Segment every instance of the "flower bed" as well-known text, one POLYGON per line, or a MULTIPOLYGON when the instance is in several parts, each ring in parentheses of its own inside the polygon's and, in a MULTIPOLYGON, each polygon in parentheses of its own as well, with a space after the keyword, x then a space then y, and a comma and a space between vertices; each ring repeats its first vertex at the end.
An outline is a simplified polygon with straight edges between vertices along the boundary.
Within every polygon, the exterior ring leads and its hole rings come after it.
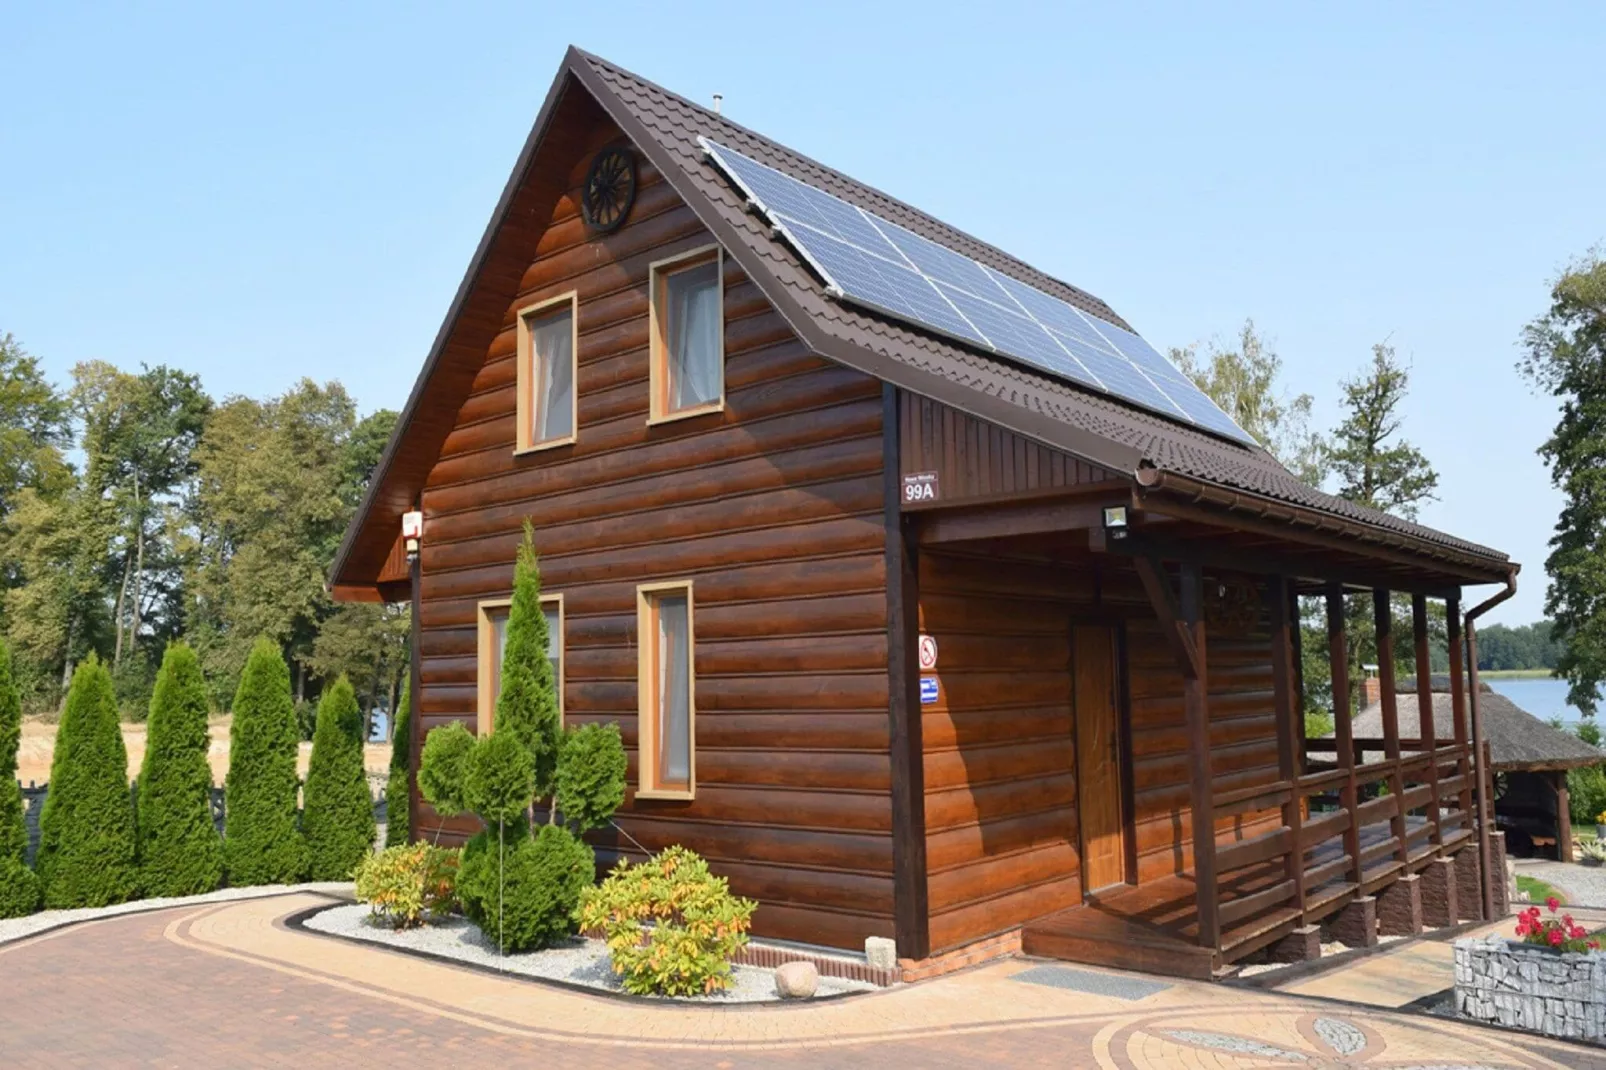
POLYGON ((1519 915, 1515 933, 1521 942, 1497 934, 1481 939, 1465 939, 1455 942, 1455 1010, 1464 1017, 1505 1026, 1526 1029, 1557 1037, 1600 1041, 1606 1038, 1606 956, 1599 951, 1600 941, 1567 915, 1556 916, 1560 904, 1553 898, 1547 901, 1548 917, 1533 906, 1519 915))
MULTIPOLYGON (((304 919, 304 929, 528 977, 582 986, 604 992, 623 994, 620 978, 612 971, 606 942, 576 937, 546 950, 499 956, 496 946, 470 921, 456 916, 435 918, 426 926, 398 930, 373 922, 366 904, 335 906, 304 919)), ((706 995, 690 997, 640 997, 645 999, 696 1003, 754 1003, 778 1000, 772 969, 738 965, 732 967, 732 987, 706 995)), ((821 975, 815 999, 878 990, 869 983, 821 975)))

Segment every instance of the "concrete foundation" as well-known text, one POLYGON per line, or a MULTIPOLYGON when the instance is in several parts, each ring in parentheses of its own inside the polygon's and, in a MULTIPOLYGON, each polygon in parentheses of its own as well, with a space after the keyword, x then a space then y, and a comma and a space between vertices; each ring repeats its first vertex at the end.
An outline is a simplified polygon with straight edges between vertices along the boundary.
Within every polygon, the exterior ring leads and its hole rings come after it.
POLYGON ((1293 963, 1313 960, 1320 957, 1321 931, 1318 925, 1308 925, 1296 929, 1272 945, 1268 950, 1268 960, 1275 963, 1293 963))
POLYGON ((1481 884, 1481 871, 1476 843, 1461 849, 1454 857, 1455 882, 1457 887, 1457 906, 1460 920, 1473 921, 1483 920, 1483 900, 1481 884))
POLYGON ((1414 873, 1402 877, 1383 890, 1378 897, 1378 906, 1377 910, 1380 935, 1393 935, 1412 936, 1422 933, 1424 926, 1424 919, 1420 877, 1414 873))
POLYGON ((1453 859, 1439 858, 1432 861, 1420 874, 1420 891, 1424 924, 1430 928, 1441 928, 1456 925, 1459 921, 1459 908, 1453 859))
POLYGON ((1327 922, 1325 927, 1331 939, 1342 943, 1351 948, 1376 946, 1378 939, 1377 914, 1377 899, 1371 896, 1365 896, 1352 901, 1327 922))

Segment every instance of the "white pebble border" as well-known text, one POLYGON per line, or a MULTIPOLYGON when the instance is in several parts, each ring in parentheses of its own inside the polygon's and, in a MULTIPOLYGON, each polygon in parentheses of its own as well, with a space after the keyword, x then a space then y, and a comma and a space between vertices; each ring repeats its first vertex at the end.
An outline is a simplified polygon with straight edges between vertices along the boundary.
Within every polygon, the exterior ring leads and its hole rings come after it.
POLYGON ((0 945, 76 923, 183 906, 260 898, 300 892, 309 892, 350 898, 354 892, 351 882, 312 882, 292 885, 273 885, 227 888, 194 896, 149 898, 96 908, 47 910, 20 918, 0 919, 0 945))
MULTIPOLYGON (((501 955, 476 926, 461 917, 442 918, 419 928, 398 931, 370 920, 369 908, 361 904, 334 906, 303 919, 302 927, 319 932, 489 968, 525 977, 554 980, 616 994, 622 993, 618 978, 612 971, 604 942, 575 937, 564 946, 535 952, 501 955)), ((695 997, 646 997, 642 998, 701 1003, 757 1003, 778 1001, 773 970, 736 964, 731 987, 715 995, 695 997)), ((815 998, 880 990, 867 982, 821 976, 815 998)))

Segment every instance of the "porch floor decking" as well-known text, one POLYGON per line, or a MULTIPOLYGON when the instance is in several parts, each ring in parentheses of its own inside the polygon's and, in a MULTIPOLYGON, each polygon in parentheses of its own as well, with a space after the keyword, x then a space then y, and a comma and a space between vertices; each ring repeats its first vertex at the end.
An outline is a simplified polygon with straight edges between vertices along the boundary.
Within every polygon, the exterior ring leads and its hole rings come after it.
MULTIPOLYGON (((1119 885, 1090 894, 1086 903, 1028 921, 1022 929, 1023 951, 1029 955, 1176 976, 1209 979, 1227 963, 1266 945, 1300 920, 1300 911, 1291 904, 1222 927, 1220 952, 1198 943, 1197 896, 1194 875, 1187 872, 1138 885, 1119 885)), ((1273 887, 1286 878, 1281 860, 1248 866, 1218 878, 1222 907, 1273 887)), ((1340 878, 1307 889, 1307 916, 1319 917, 1332 911, 1356 890, 1353 882, 1340 878)), ((1366 888, 1391 882, 1401 869, 1391 857, 1365 868, 1366 888)), ((1369 849, 1393 838, 1387 821, 1362 827, 1359 837, 1364 858, 1369 849)), ((1343 849, 1334 841, 1309 850, 1310 868, 1339 857, 1343 849)), ((1413 861, 1432 853, 1431 847, 1412 855, 1413 861)), ((1421 819, 1413 816, 1408 824, 1415 826, 1421 819)))

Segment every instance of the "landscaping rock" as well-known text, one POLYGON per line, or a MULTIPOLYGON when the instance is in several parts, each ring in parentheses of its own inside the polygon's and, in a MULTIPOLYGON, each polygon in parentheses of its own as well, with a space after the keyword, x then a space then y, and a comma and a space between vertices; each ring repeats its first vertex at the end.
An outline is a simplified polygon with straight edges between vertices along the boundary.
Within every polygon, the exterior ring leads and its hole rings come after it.
POLYGON ((783 964, 775 970, 774 976, 776 992, 783 999, 807 999, 815 994, 819 981, 818 971, 812 963, 804 961, 794 961, 783 964))
POLYGON ((865 942, 865 950, 868 963, 871 967, 882 969, 892 969, 897 967, 897 956, 895 940, 883 937, 868 937, 865 942))

